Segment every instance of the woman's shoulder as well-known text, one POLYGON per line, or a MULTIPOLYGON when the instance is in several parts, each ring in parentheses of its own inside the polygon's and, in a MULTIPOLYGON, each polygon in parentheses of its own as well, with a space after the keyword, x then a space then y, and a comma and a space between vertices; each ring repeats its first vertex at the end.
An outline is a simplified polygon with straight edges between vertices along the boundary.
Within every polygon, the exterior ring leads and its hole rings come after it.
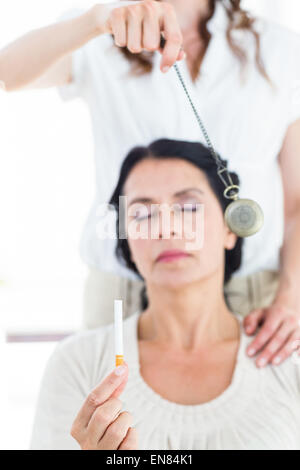
POLYGON ((87 345, 91 347, 97 343, 99 339, 104 339, 109 333, 114 323, 110 322, 110 323, 91 329, 83 329, 69 335, 59 342, 57 346, 57 350, 69 350, 76 349, 79 347, 83 347, 87 345))
POLYGON ((272 393, 277 393, 281 390, 291 396, 300 399, 300 339, 298 342, 298 350, 296 350, 287 358, 279 364, 277 365, 270 363, 263 367, 257 367, 256 362, 258 355, 251 357, 247 354, 247 350, 253 339, 253 335, 247 335, 242 326, 241 325, 242 339, 242 349, 240 352, 240 362, 248 374, 253 373, 252 377, 260 376, 265 389, 267 387, 272 389, 272 393))
POLYGON ((257 17, 253 27, 259 35, 260 54, 265 68, 273 83, 279 85, 284 94, 287 89, 293 88, 295 80, 299 78, 300 72, 299 60, 300 48, 300 34, 282 25, 264 18, 257 17))
MULTIPOLYGON (((258 377, 260 385, 257 390, 257 393, 262 393, 270 400, 273 396, 275 400, 286 399, 291 400, 291 402, 300 404, 300 347, 298 347, 298 351, 296 350, 288 357, 279 364, 273 364, 270 362, 261 368, 256 365, 257 354, 253 357, 248 356, 245 350, 244 353, 244 360, 242 361, 247 373, 252 372, 253 376, 251 377, 258 377)), ((246 349, 253 339, 253 335, 251 338, 247 337, 244 344, 246 349)))
POLYGON ((254 25, 255 30, 260 34, 260 38, 261 46, 271 49, 276 53, 278 58, 278 54, 282 49, 287 54, 291 53, 291 48, 300 46, 300 34, 284 25, 278 23, 261 17, 256 17, 254 25))
POLYGON ((297 32, 287 26, 283 25, 283 24, 273 20, 260 16, 255 16, 254 28, 257 32, 272 35, 279 35, 284 38, 289 39, 295 37, 300 36, 297 32))
POLYGON ((280 364, 278 365, 269 365, 269 372, 280 384, 281 388, 291 396, 297 400, 300 400, 300 361, 299 348, 293 353, 280 364))
POLYGON ((57 343, 52 353, 45 364, 44 379, 51 384, 53 382, 59 383, 60 382, 78 384, 87 392, 100 377, 106 374, 107 368, 113 368, 113 346, 111 346, 112 340, 112 324, 108 324, 92 330, 85 330, 74 333, 57 343))
POLYGON ((113 330, 113 323, 111 323, 92 329, 78 331, 68 336, 59 342, 55 348, 54 353, 59 356, 69 355, 70 356, 79 356, 82 358, 87 358, 92 355, 104 353, 106 347, 113 330))

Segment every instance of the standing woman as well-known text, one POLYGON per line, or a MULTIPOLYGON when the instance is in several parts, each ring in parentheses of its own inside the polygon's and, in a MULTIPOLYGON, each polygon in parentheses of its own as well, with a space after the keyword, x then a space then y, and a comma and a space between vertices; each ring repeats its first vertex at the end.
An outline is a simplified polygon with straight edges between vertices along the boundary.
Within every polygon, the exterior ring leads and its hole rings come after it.
POLYGON ((270 362, 279 363, 291 354, 295 339, 299 338, 300 301, 297 292, 300 279, 300 187, 299 183, 300 165, 298 155, 300 151, 300 105, 297 106, 295 85, 300 77, 300 41, 297 35, 279 26, 260 19, 256 20, 241 8, 239 0, 151 0, 127 2, 122 1, 112 5, 97 4, 86 11, 67 12, 58 23, 31 32, 0 51, 0 80, 7 91, 24 88, 58 86, 61 95, 65 100, 78 96, 85 99, 91 113, 95 141, 97 190, 94 204, 87 219, 81 241, 81 255, 91 269, 86 285, 85 324, 89 327, 112 322, 113 298, 126 297, 125 317, 137 310, 142 282, 127 269, 119 264, 114 254, 116 240, 100 239, 103 227, 102 204, 107 202, 118 176, 122 158, 131 147, 163 137, 194 141, 203 139, 189 105, 171 66, 179 59, 181 71, 199 109, 217 151, 229 161, 230 170, 237 172, 241 178, 240 196, 255 199, 261 206, 265 215, 265 225, 259 233, 245 240, 242 265, 225 289, 233 311, 243 314, 247 334, 256 334, 259 324, 264 324, 247 350, 258 353, 255 359, 257 366, 270 362), (160 48, 160 33, 166 37, 164 52, 160 48))

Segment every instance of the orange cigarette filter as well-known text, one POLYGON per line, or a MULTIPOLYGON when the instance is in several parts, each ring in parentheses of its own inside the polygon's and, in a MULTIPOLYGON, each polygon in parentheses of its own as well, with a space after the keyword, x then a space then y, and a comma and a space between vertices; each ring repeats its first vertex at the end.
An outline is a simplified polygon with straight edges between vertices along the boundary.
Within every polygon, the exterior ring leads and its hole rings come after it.
POLYGON ((116 364, 116 367, 123 364, 123 357, 125 356, 121 355, 117 355, 115 356, 116 362, 115 360, 116 364))

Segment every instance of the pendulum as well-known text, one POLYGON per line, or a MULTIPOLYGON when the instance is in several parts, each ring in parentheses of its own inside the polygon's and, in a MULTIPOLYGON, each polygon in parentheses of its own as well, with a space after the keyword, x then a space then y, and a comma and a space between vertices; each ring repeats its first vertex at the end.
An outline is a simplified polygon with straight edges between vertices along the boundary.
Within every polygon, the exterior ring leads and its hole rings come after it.
MULTIPOLYGON (((233 184, 230 174, 214 149, 204 126, 187 89, 177 64, 176 63, 172 66, 174 67, 195 115, 198 123, 200 127, 212 156, 215 160, 218 168, 217 173, 220 178, 226 187, 224 193, 224 197, 228 199, 232 199, 232 201, 227 207, 225 211, 224 217, 227 225, 231 231, 240 237, 248 237, 258 232, 264 224, 264 215, 262 210, 258 203, 251 199, 239 198, 239 186, 233 184), (221 173, 226 172, 229 182, 228 184, 221 173)), ((165 39, 161 36, 161 46, 163 50, 165 43, 165 39)))
MULTIPOLYGON (((239 186, 233 184, 229 173, 227 171, 231 184, 224 190, 224 197, 234 200, 227 207, 224 215, 227 225, 231 231, 240 237, 247 237, 253 235, 259 231, 263 224, 264 220, 264 215, 261 208, 254 200, 243 198, 242 199, 238 197, 239 186)), ((221 174, 225 170, 218 170, 219 177, 224 181, 221 174)))

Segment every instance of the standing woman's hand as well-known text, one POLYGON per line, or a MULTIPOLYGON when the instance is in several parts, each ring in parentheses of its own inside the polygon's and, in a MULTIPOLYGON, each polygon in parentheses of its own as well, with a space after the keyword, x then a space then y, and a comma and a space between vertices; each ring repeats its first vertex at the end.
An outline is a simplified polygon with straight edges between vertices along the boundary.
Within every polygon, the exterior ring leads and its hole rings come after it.
POLYGON ((128 367, 125 361, 123 366, 119 366, 112 372, 89 394, 72 425, 71 434, 79 444, 82 450, 138 450, 138 438, 136 429, 131 427, 132 419, 132 415, 126 411, 120 412, 122 407, 122 403, 118 398, 125 387, 128 379, 128 367), (121 367, 123 368, 123 374, 117 375, 117 371, 122 371, 121 367))
POLYGON ((269 307, 256 309, 249 313, 244 319, 244 325, 246 333, 250 335, 257 333, 255 337, 247 349, 248 356, 253 356, 258 353, 255 362, 258 367, 263 367, 270 363, 274 365, 278 365, 294 353, 300 356, 300 315, 298 309, 293 305, 289 306, 287 301, 283 302, 274 300, 273 304, 269 307), (262 325, 259 331, 258 327, 262 325))
POLYGON ((113 35, 115 44, 120 47, 127 47, 130 52, 135 53, 139 53, 144 50, 149 51, 161 51, 162 57, 160 67, 163 72, 167 72, 172 65, 178 60, 185 58, 185 54, 182 48, 183 38, 174 8, 170 3, 150 0, 144 1, 122 1, 108 5, 96 4, 93 8, 94 16, 99 30, 99 34, 109 33, 113 35), (160 47, 161 33, 163 33, 166 43, 163 49, 160 47))

